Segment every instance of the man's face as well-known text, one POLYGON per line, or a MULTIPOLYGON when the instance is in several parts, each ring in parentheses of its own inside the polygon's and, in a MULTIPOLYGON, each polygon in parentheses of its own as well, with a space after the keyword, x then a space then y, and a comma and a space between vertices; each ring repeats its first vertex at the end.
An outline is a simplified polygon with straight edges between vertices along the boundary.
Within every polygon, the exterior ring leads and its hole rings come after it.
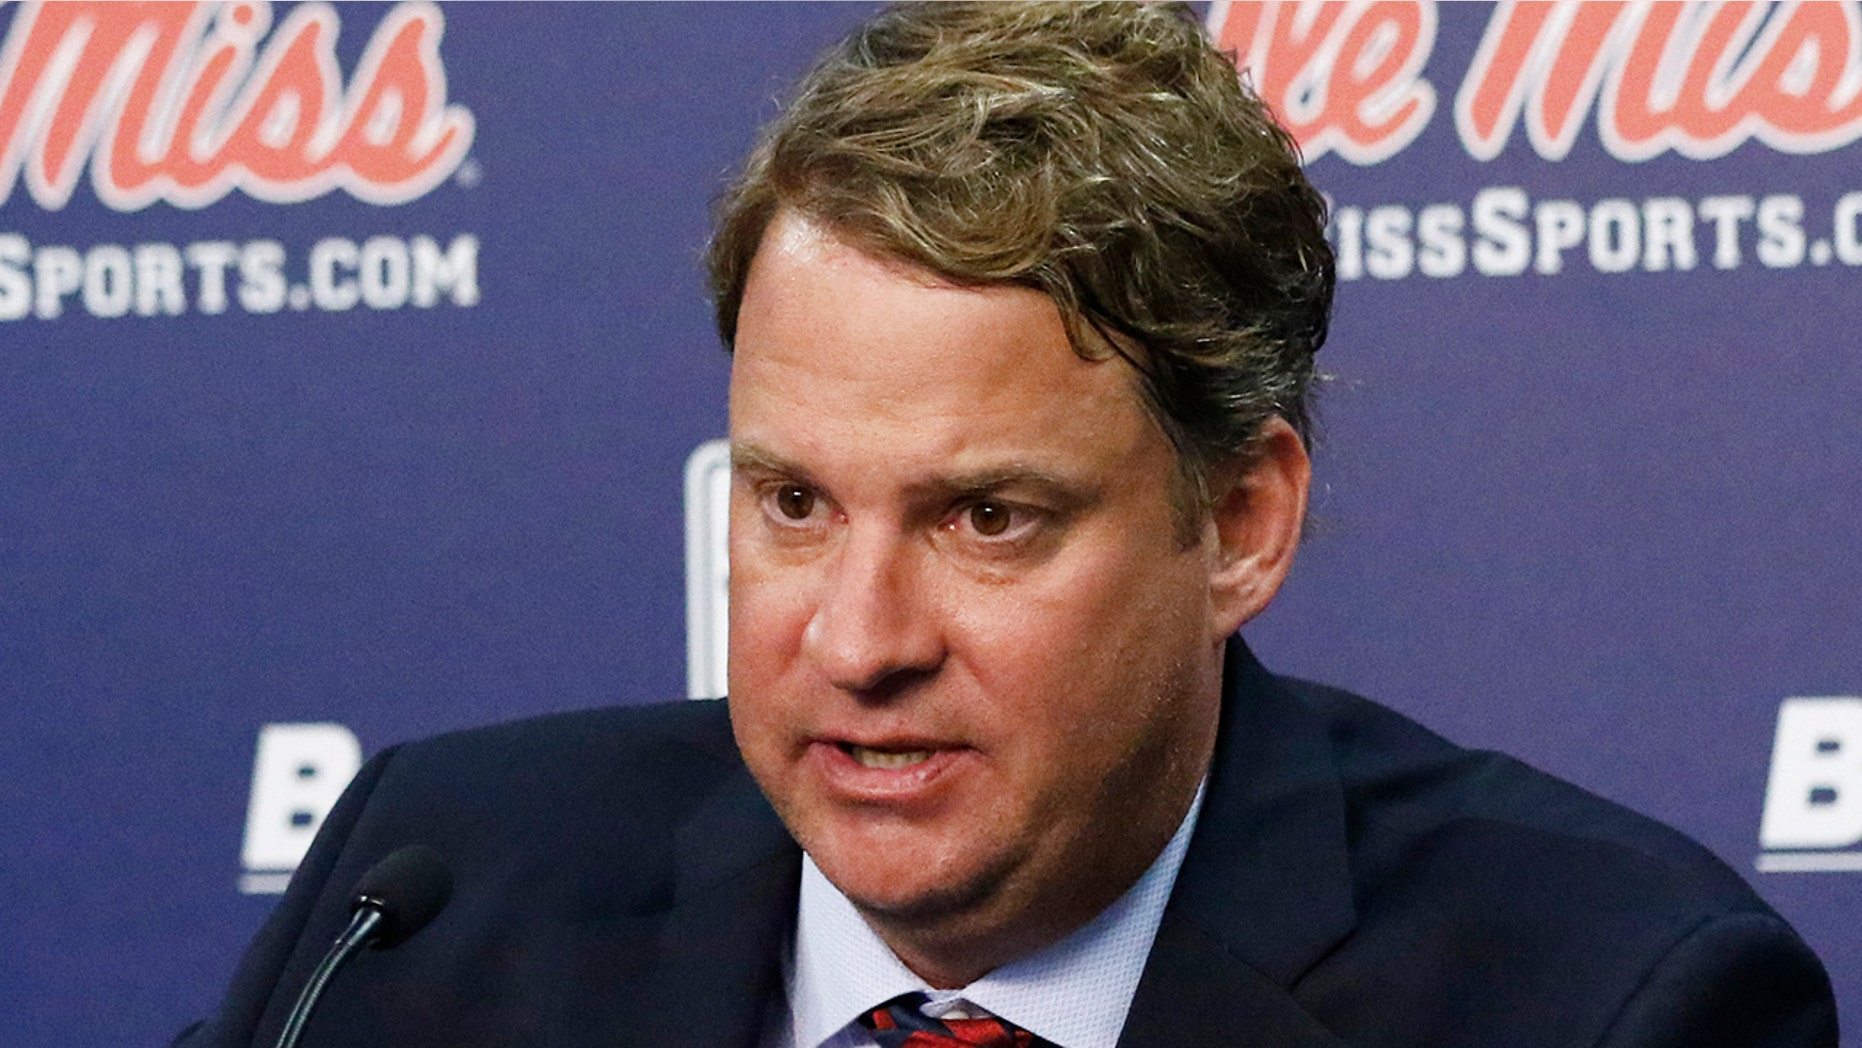
POLYGON ((931 980, 964 981, 1087 920, 1141 874, 1181 819, 1214 745, 1224 627, 1211 611, 1212 528, 1194 545, 1183 545, 1170 508, 1173 449, 1141 404, 1130 365, 1077 356, 1052 300, 1015 287, 960 288, 906 265, 875 259, 785 212, 769 228, 743 294, 731 383, 730 684, 732 722, 746 762, 793 834, 909 965, 931 980), (977 960, 979 972, 938 956, 941 950, 977 960))

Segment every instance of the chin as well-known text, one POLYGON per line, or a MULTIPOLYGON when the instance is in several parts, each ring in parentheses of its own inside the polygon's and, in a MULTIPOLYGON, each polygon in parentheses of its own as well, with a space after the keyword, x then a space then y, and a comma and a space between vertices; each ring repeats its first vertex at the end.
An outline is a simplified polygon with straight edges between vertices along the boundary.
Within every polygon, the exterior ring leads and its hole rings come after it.
POLYGON ((868 917, 903 926, 922 927, 960 923, 966 915, 987 909, 989 902, 1000 894, 1010 863, 978 864, 975 857, 929 856, 914 848, 887 849, 884 843, 863 840, 848 847, 810 847, 809 852, 826 877, 868 917), (880 853, 886 857, 878 862, 873 858, 880 853))

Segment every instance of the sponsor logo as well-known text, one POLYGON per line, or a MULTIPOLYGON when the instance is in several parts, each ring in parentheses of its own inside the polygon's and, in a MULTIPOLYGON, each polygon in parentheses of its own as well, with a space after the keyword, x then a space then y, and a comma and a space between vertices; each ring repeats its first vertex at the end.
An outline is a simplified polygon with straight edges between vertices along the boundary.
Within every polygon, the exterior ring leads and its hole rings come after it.
POLYGON ((1679 196, 1609 197, 1599 200, 1537 199, 1520 185, 1483 187, 1464 202, 1373 205, 1335 203, 1327 233, 1335 248, 1339 280, 1399 280, 1415 276, 1443 279, 1472 275, 1503 277, 1572 273, 1688 272, 1699 268, 1788 270, 1831 266, 1862 267, 1862 191, 1850 191, 1831 201, 1789 193, 1723 193, 1692 198, 1679 196))
POLYGON ((74 311, 101 318, 226 314, 231 306, 246 314, 269 314, 283 310, 341 312, 361 306, 373 310, 434 307, 446 301, 463 308, 479 304, 478 238, 460 233, 444 245, 430 236, 375 236, 359 242, 345 237, 323 237, 303 252, 291 252, 284 243, 266 238, 241 242, 208 240, 186 243, 94 244, 81 251, 68 245, 37 245, 17 234, 0 233, 0 321, 27 319, 54 320, 74 311))
POLYGON ((1760 831, 1761 852, 1756 867, 1765 872, 1862 871, 1862 788, 1862 697, 1795 697, 1784 700, 1780 706, 1760 831))
POLYGON ((241 858, 240 892, 251 894, 283 893, 321 824, 361 765, 361 747, 355 735, 344 725, 332 723, 275 723, 262 726, 257 742, 241 858))
POLYGON ((730 486, 729 442, 720 438, 700 444, 687 459, 684 481, 688 696, 692 698, 722 698, 727 688, 728 598, 728 517, 730 486))
POLYGON ((457 170, 474 140, 474 117, 462 106, 446 104, 446 74, 438 50, 444 22, 438 8, 426 3, 400 3, 380 22, 347 84, 334 58, 340 20, 335 8, 323 3, 298 4, 273 31, 271 5, 253 0, 225 4, 30 3, 16 11, 0 54, 0 205, 9 199, 20 182, 39 207, 57 211, 69 201, 87 161, 97 199, 117 211, 136 211, 159 200, 184 208, 203 208, 236 189, 260 200, 283 203, 307 200, 340 189, 371 204, 401 204, 421 197, 457 170))
MULTIPOLYGON (((1809 154, 1834 150, 1862 138, 1862 19, 1854 2, 1798 3, 1509 2, 1498 5, 1454 95, 1454 126, 1467 155, 1486 162, 1502 154, 1522 122, 1529 147, 1545 160, 1563 160, 1591 116, 1603 149, 1617 159, 1635 163, 1671 152, 1695 159, 1717 158, 1754 139, 1779 152, 1809 154)), ((1375 164, 1415 142, 1435 114, 1437 90, 1421 73, 1437 42, 1437 17, 1434 3, 1355 0, 1349 3, 1218 2, 1209 10, 1209 30, 1299 140, 1309 160, 1334 152, 1354 164, 1375 164)))

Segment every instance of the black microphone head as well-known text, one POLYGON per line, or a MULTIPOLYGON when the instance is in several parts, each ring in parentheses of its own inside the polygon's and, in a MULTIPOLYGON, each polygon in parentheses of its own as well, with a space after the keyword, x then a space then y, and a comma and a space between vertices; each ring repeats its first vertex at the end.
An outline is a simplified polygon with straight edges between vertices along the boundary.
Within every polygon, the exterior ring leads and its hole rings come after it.
POLYGON ((423 844, 413 844, 396 850, 367 871, 358 881, 352 895, 352 907, 373 906, 382 912, 383 920, 372 944, 378 949, 385 949, 398 944, 421 929, 436 916, 449 900, 452 892, 452 877, 446 862, 435 849, 423 844))

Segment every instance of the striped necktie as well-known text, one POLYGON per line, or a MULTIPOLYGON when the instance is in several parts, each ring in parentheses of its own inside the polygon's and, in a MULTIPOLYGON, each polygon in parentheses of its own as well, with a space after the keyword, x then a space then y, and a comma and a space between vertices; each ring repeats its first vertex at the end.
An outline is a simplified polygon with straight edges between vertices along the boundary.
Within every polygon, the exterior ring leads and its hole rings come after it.
POLYGON ((1049 1043, 1036 1039, 1033 1034, 999 1018, 959 1019, 933 1019, 923 1014, 920 1007, 929 999, 925 993, 914 992, 892 999, 861 1018, 861 1024, 870 1032, 881 1048, 964 1048, 969 1045, 987 1048, 1039 1048, 1049 1043))

